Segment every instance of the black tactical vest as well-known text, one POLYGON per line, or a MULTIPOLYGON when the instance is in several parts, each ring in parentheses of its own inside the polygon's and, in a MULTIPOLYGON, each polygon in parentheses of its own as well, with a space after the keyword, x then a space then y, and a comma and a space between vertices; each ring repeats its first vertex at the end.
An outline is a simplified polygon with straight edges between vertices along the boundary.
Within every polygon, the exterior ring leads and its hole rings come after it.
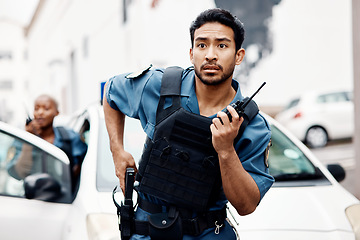
POLYGON ((210 126, 212 123, 212 119, 187 111, 181 107, 181 98, 180 94, 183 68, 178 67, 170 67, 165 70, 162 80, 160 98, 156 114, 156 124, 153 139, 148 139, 146 149, 142 156, 139 166, 138 180, 140 180, 139 191, 146 194, 156 197, 166 202, 170 205, 200 211, 205 211, 216 202, 221 191, 221 179, 219 163, 217 154, 213 147, 210 126), (166 98, 172 98, 172 105, 164 110, 166 98))

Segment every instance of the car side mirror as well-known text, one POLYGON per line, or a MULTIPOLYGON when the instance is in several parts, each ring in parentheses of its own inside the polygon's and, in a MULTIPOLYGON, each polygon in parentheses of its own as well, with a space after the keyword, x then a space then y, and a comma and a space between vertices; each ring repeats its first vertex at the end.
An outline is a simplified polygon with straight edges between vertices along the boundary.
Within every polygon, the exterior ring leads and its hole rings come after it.
POLYGON ((61 198, 62 196, 61 186, 58 181, 53 178, 53 177, 46 173, 37 173, 28 176, 24 179, 24 183, 25 197, 28 199, 33 199, 47 201, 51 202, 56 201, 56 200, 61 198))
POLYGON ((341 165, 337 164, 330 164, 326 166, 329 171, 338 182, 340 182, 344 180, 346 176, 346 173, 344 169, 341 165))

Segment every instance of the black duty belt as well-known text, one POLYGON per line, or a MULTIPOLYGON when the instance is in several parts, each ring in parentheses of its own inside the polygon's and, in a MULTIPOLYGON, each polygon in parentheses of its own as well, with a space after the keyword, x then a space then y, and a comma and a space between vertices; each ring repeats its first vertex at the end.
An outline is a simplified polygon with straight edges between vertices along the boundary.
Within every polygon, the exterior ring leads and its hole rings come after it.
MULTIPOLYGON (((203 231, 209 228, 222 227, 224 222, 226 218, 226 206, 220 210, 217 210, 200 213, 195 218, 189 218, 190 211, 185 209, 177 209, 181 217, 182 227, 183 234, 189 235, 196 236, 200 235, 203 231)), ((152 203, 144 199, 140 198, 138 200, 138 207, 147 212, 153 214, 164 212, 163 211, 164 206, 152 203)), ((150 225, 148 221, 143 221, 135 220, 134 227, 134 233, 141 235, 150 235, 149 231, 150 225)), ((170 208, 168 207, 164 207, 168 209, 167 212, 170 208)))

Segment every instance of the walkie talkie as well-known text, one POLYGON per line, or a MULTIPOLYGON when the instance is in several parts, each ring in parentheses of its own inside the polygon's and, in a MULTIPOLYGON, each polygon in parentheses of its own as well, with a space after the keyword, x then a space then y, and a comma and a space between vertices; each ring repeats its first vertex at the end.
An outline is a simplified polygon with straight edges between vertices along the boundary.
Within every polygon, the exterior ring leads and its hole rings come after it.
POLYGON ((26 125, 29 125, 33 119, 30 115, 28 110, 25 104, 24 102, 24 105, 27 116, 26 121, 26 125))
POLYGON ((28 115, 26 119, 26 125, 29 125, 33 119, 28 115))
MULTIPOLYGON (((248 105, 253 98, 260 90, 266 83, 267 82, 263 82, 262 84, 253 95, 249 98, 248 97, 244 98, 240 103, 240 100, 238 100, 234 103, 230 104, 236 111, 239 115, 241 117, 243 116, 246 106, 248 105)), ((224 111, 227 115, 231 123, 232 120, 232 117, 230 112, 226 109, 224 111)))

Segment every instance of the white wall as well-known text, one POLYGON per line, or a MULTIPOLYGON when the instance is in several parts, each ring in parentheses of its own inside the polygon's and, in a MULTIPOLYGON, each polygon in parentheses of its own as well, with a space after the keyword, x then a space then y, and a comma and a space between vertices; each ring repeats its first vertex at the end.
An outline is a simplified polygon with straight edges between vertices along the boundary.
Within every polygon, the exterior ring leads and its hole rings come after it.
POLYGON ((352 65, 352 40, 351 0, 305 0, 300 1, 288 0, 282 0, 280 4, 273 9, 273 18, 270 24, 273 32, 273 38, 274 48, 273 53, 263 60, 252 72, 250 78, 250 85, 246 92, 250 94, 253 91, 265 80, 267 84, 256 99, 258 103, 264 106, 279 105, 284 105, 291 98, 309 90, 316 89, 332 89, 345 88, 352 89, 353 82, 352 65))
POLYGON ((18 22, 10 20, 6 18, 1 18, 0 21, 0 95, 0 120, 16 124, 15 119, 21 119, 25 120, 26 113, 22 96, 26 95, 25 83, 26 79, 26 74, 25 76, 26 69, 24 65, 24 43, 22 26, 18 22), (5 56, 11 56, 9 58, 5 56))
POLYGON ((212 0, 197 0, 195 3, 191 0, 178 1, 162 0, 157 8, 151 8, 151 0, 132 0, 128 8, 128 19, 126 23, 122 23, 123 13, 123 1, 115 0, 102 1, 98 0, 54 0, 45 2, 36 22, 31 28, 28 36, 31 71, 29 75, 32 81, 31 95, 34 97, 45 91, 59 98, 62 112, 70 113, 89 104, 100 100, 100 82, 107 80, 111 77, 123 72, 131 72, 150 64, 160 67, 177 64, 186 67, 190 65, 189 57, 190 39, 188 29, 191 22, 200 11, 215 6, 212 0))

